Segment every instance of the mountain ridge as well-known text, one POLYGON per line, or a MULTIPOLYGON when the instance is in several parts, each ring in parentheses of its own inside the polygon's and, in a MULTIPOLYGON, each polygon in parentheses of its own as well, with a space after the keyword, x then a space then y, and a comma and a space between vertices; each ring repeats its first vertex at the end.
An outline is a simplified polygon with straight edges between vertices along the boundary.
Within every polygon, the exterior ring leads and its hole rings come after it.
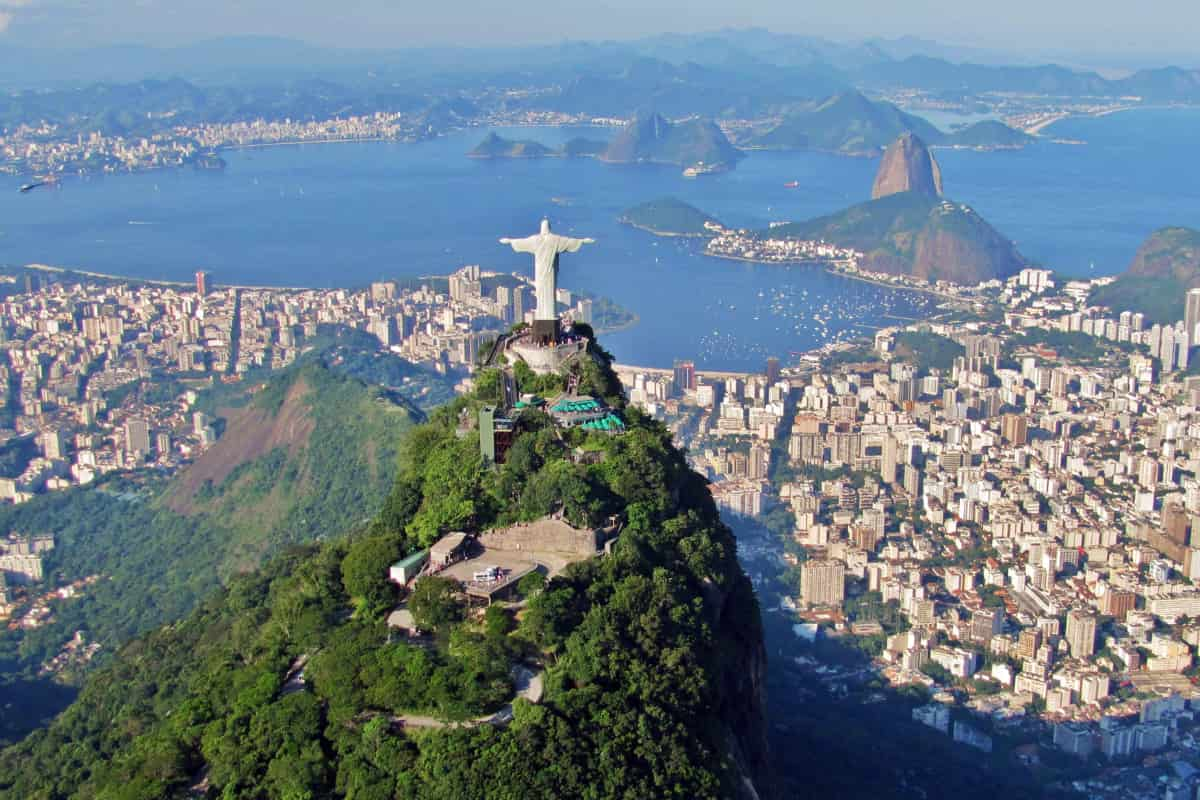
POLYGON ((870 99, 856 88, 829 96, 816 104, 790 112, 773 128, 748 140, 745 146, 757 149, 798 150, 815 150, 862 157, 874 157, 886 149, 897 137, 907 134, 916 136, 930 146, 963 147, 978 149, 1018 148, 1034 141, 1032 137, 997 120, 978 121, 950 133, 943 132, 921 116, 906 112, 891 102, 870 99))
MULTIPOLYGON (((560 429, 541 410, 522 411, 504 464, 484 464, 476 437, 458 433, 502 388, 498 371, 479 373, 475 393, 458 399, 406 434, 390 494, 375 519, 351 535, 287 550, 264 568, 240 574, 187 618, 131 642, 89 682, 77 701, 45 730, 0 754, 0 798, 95 796, 139 800, 189 796, 196 788, 229 796, 458 798, 463 797, 773 797, 765 735, 763 638, 757 602, 703 477, 692 471, 665 427, 623 404, 610 355, 593 343, 558 376, 512 372, 520 391, 560 392, 570 379, 579 392, 606 398, 625 421, 621 436, 582 428, 560 429), (386 567, 449 530, 490 530, 551 515, 585 526, 616 513, 624 522, 611 546, 530 587, 517 615, 499 605, 465 619, 461 606, 447 606, 440 577, 425 577, 408 597, 408 608, 434 636, 419 647, 389 633, 383 619, 396 603, 386 567), (545 689, 540 701, 509 700, 510 713, 493 725, 470 722, 513 696, 513 663, 542 671, 545 689), (466 723, 408 729, 414 713, 466 723)), ((296 402, 282 388, 262 402, 296 402)))

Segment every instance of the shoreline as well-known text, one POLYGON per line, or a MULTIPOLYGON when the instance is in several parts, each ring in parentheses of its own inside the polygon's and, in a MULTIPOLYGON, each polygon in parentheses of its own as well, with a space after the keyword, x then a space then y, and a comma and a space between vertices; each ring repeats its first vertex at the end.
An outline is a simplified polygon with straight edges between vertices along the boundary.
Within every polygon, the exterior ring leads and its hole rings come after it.
POLYGON ((618 223, 622 224, 658 237, 665 238, 698 239, 710 239, 714 237, 707 234, 701 233, 694 233, 672 232, 658 230, 645 225, 619 218, 618 223))
POLYGON ((963 298, 933 289, 914 286, 899 285, 884 281, 842 271, 832 267, 824 267, 826 272, 848 279, 855 280, 883 287, 904 291, 919 292, 943 298, 949 300, 963 300, 963 298))
MULTIPOLYGON (((78 275, 83 277, 109 281, 170 287, 193 287, 194 283, 186 281, 148 278, 114 274, 68 267, 56 266, 36 263, 22 265, 8 269, 26 269, 62 275, 78 275)), ((307 291, 336 290, 340 287, 311 287, 214 283, 211 288, 262 291, 291 291, 300 292, 307 291)))
MULTIPOLYGON (((1199 105, 1179 103, 1153 103, 1143 104, 1124 105, 1092 112, 1062 112, 1025 130, 1025 132, 1037 136, 1043 136, 1043 131, 1059 123, 1072 119, 1099 119, 1121 113, 1134 111, 1169 110, 1186 110, 1200 108, 1199 105)), ((1061 143, 1077 144, 1077 142, 1067 140, 1061 143)))
POLYGON ((925 293, 949 300, 963 300, 961 297, 930 288, 897 284, 844 271, 826 262, 808 259, 798 259, 782 261, 778 260, 770 261, 739 256, 704 252, 706 257, 770 266, 810 265, 819 268, 832 275, 847 279, 859 281, 894 290, 925 293))
MULTIPOLYGON (((333 137, 266 142, 234 143, 219 144, 211 148, 211 152, 233 151, 309 145, 355 143, 384 143, 415 144, 473 130, 485 129, 588 128, 609 131, 618 126, 587 121, 551 122, 499 122, 487 120, 475 120, 462 127, 440 132, 431 137, 395 136, 377 136, 333 137)), ((1074 118, 1099 118, 1122 112, 1141 110, 1183 110, 1200 108, 1200 104, 1174 103, 1130 105, 1090 112, 1059 112, 1044 120, 1019 130, 1036 137, 1043 138, 1045 130, 1060 122, 1074 118)), ((802 148, 741 144, 734 142, 735 148, 745 155, 754 152, 810 152, 854 158, 869 159, 878 157, 883 150, 861 151, 848 151, 823 148, 802 148)), ((85 170, 56 173, 62 177, 88 177, 98 175, 132 174, 182 168, 194 162, 115 170, 85 170)), ((941 145, 956 149, 968 149, 988 152, 1017 149, 1027 146, 965 146, 941 145)), ((13 166, 4 168, 0 173, 17 177, 37 174, 35 170, 13 166)), ((654 161, 621 162, 605 160, 597 154, 582 157, 592 157, 607 164, 645 163, 679 167, 677 163, 654 161)), ((530 159, 534 156, 501 156, 497 157, 476 157, 484 160, 500 158, 530 159)), ((737 164, 729 164, 720 172, 732 170, 737 164)), ((557 153, 549 153, 546 157, 562 156, 557 153)))

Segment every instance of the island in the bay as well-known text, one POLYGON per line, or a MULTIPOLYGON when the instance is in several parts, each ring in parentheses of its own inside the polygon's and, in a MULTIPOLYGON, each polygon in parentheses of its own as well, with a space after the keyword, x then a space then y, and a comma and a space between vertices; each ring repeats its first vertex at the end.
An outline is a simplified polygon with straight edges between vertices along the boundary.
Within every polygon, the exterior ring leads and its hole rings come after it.
POLYGON ((608 146, 607 142, 580 137, 571 138, 559 148, 552 148, 542 143, 532 140, 511 140, 491 131, 475 148, 468 153, 469 157, 480 159, 570 157, 586 157, 600 155, 608 146))
POLYGON ((671 237, 709 237, 717 235, 725 227, 717 219, 695 207, 675 197, 664 197, 639 204, 624 211, 619 218, 620 222, 656 235, 671 237))
POLYGON ((469 153, 470 157, 483 159, 565 157, 595 157, 604 162, 616 164, 646 163, 671 165, 683 167, 685 176, 692 177, 726 171, 734 167, 743 154, 731 144, 724 132, 711 120, 696 118, 673 122, 657 113, 642 113, 634 116, 611 142, 606 143, 584 137, 573 138, 557 149, 532 140, 510 140, 492 132, 469 153))

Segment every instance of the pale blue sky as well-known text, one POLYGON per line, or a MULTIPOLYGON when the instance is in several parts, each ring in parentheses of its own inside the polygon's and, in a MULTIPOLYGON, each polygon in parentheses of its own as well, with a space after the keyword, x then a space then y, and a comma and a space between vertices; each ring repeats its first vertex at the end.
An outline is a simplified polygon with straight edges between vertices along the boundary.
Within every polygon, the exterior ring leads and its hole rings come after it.
POLYGON ((231 34, 278 35, 327 45, 385 47, 448 43, 493 45, 509 37, 522 43, 559 42, 565 39, 630 38, 660 32, 695 32, 729 26, 759 26, 782 32, 811 34, 840 40, 915 35, 945 42, 1015 52, 1168 55, 1200 67, 1200 0, 957 0, 833 0, 537 0, 197 0, 0 0, 0 44, 17 40, 38 46, 140 43, 171 45, 231 34))

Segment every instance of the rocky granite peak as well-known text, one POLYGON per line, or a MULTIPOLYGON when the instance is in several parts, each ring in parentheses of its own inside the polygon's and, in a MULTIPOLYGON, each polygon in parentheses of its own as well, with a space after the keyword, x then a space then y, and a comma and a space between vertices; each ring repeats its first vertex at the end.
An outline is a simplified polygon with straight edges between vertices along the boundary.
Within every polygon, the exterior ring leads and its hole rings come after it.
POLYGON ((939 165, 922 139, 911 132, 906 132, 897 138, 885 151, 872 190, 872 200, 903 192, 911 192, 930 197, 940 197, 942 193, 942 183, 939 165))

